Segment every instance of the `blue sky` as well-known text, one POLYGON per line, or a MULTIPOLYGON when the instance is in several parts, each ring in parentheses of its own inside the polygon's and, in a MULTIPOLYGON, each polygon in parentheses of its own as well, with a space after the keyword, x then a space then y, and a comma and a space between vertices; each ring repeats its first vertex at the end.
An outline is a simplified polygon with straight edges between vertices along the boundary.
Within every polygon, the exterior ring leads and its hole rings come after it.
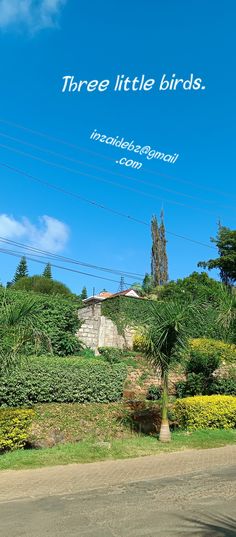
MULTIPOLYGON (((235 205, 236 193, 235 170, 235 71, 232 65, 234 45, 236 6, 233 0, 211 2, 203 0, 146 0, 121 0, 115 4, 107 0, 40 0, 0 0, 1 98, 0 131, 0 163, 19 170, 113 209, 147 222, 164 207, 166 230, 210 245, 210 236, 215 236, 219 217, 224 225, 235 228, 235 205), (144 75, 160 81, 164 72, 170 78, 174 72, 177 78, 188 79, 190 74, 202 78, 206 87, 205 91, 186 91, 114 92, 110 88, 105 92, 62 93, 62 76, 74 75, 76 80, 115 80, 117 73, 132 77, 144 75), (90 140, 93 129, 110 136, 115 136, 168 153, 181 155, 175 164, 134 156, 144 164, 140 170, 120 166, 115 160, 127 155, 124 150, 90 140), (16 127, 13 123, 68 142, 76 148, 16 127)), ((151 240, 149 227, 113 214, 61 192, 47 188, 23 175, 1 165, 0 236, 92 264, 142 274, 150 270, 150 254, 151 240)), ((214 256, 216 252, 204 246, 167 234, 170 279, 183 277, 196 270, 198 261, 214 256)), ((85 284, 90 293, 106 288, 115 292, 119 284, 54 268, 54 277, 63 281, 75 292, 79 292, 85 284)), ((12 278, 18 259, 1 253, 0 279, 4 283, 12 278)), ((30 274, 40 273, 44 267, 29 261, 30 274)), ((69 267, 106 277, 106 273, 65 265, 69 267)), ((119 280, 119 276, 108 273, 107 278, 119 280)), ((127 284, 137 279, 129 276, 127 284)))

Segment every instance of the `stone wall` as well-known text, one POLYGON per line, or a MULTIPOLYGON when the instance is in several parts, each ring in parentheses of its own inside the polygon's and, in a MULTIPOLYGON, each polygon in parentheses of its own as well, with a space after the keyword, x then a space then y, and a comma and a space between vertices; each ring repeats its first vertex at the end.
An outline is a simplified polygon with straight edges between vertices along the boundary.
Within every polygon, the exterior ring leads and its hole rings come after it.
POLYGON ((101 310, 101 303, 90 305, 79 310, 78 314, 79 318, 82 322, 82 326, 77 333, 77 337, 88 347, 94 350, 97 355, 98 351, 98 347, 105 347, 132 348, 135 329, 128 327, 125 329, 124 336, 119 334, 116 326, 111 319, 109 319, 102 315, 101 310))

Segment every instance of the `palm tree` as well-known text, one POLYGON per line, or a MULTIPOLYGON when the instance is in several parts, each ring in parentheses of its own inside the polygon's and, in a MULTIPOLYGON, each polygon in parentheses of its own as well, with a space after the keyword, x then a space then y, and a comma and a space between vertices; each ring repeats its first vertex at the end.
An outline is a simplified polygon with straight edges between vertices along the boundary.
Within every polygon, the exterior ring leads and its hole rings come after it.
POLYGON ((20 303, 8 303, 5 295, 0 304, 0 371, 9 369, 16 363, 16 359, 20 356, 27 342, 38 342, 43 336, 42 332, 39 332, 36 327, 37 323, 38 307, 35 301, 31 298, 27 298, 20 303))
POLYGON ((159 439, 163 442, 169 442, 171 439, 168 417, 168 384, 169 372, 175 363, 180 360, 184 350, 188 348, 188 338, 187 321, 189 321, 191 315, 197 315, 197 309, 194 304, 186 305, 171 301, 166 302, 160 302, 156 304, 151 304, 150 309, 150 314, 148 318, 144 335, 144 353, 155 369, 159 369, 161 374, 162 388, 162 419, 159 439))

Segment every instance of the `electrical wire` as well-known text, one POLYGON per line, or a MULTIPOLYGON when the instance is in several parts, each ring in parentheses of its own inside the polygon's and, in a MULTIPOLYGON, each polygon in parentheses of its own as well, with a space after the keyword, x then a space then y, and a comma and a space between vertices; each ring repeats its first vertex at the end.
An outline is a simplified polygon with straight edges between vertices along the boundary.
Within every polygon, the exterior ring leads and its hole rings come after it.
POLYGON ((44 250, 28 245, 15 241, 8 239, 4 237, 0 236, 0 242, 21 248, 23 248, 30 251, 31 255, 37 255, 40 257, 45 257, 50 258, 72 264, 74 264, 90 268, 115 274, 122 276, 135 277, 143 281, 144 275, 136 273, 103 267, 96 265, 91 264, 81 261, 77 260, 53 253, 49 251, 44 250))
MULTIPOLYGON (((41 131, 35 130, 18 123, 12 122, 3 118, 0 118, 0 123, 2 123, 24 131, 61 144, 74 149, 103 158, 110 161, 114 160, 113 158, 83 147, 77 145, 62 139, 45 133, 41 131)), ((233 194, 224 192, 220 190, 209 187, 204 186, 194 182, 186 180, 176 177, 174 177, 169 174, 152 170, 150 170, 146 173, 150 173, 154 175, 165 177, 171 180, 192 186, 198 189, 217 194, 232 199, 233 194)))
MULTIPOLYGON (((135 222, 149 227, 150 225, 148 222, 138 219, 132 216, 116 210, 92 200, 91 200, 80 195, 58 186, 35 176, 18 168, 14 167, 0 161, 0 166, 1 166, 23 176, 48 188, 59 192, 89 204, 98 207, 98 208, 109 212, 117 216, 122 217, 135 222)), ((216 250, 215 247, 203 242, 173 232, 166 229, 166 233, 172 236, 192 243, 216 250)))
MULTIPOLYGON (((189 208, 193 210, 202 212, 216 216, 215 212, 185 204, 185 203, 180 202, 163 198, 149 193, 148 192, 139 190, 135 188, 102 178, 93 175, 86 172, 82 172, 73 168, 56 163, 50 161, 37 156, 6 145, 4 144, 0 144, 0 148, 1 147, 10 151, 43 163, 56 168, 78 175, 107 184, 136 193, 149 198, 156 199, 160 201, 180 206, 189 208)), ((219 214, 217 215, 219 218, 219 214)))
MULTIPOLYGON (((89 167, 97 170, 103 173, 107 173, 126 179, 142 184, 149 186, 155 189, 160 190, 183 197, 207 204, 214 204, 219 203, 216 201, 207 199, 207 200, 175 190, 168 188, 162 186, 155 183, 150 182, 117 172, 86 162, 76 159, 37 145, 6 134, 0 131, 0 136, 9 140, 23 145, 28 146, 39 151, 43 152, 64 160, 89 167)), ((224 206, 222 205, 218 208, 229 209, 235 209, 231 206, 224 206)), ((147 174, 150 172, 146 171, 144 172, 147 174)), ((114 159, 111 160, 114 162, 114 159)))
MULTIPOLYGON (((74 269, 68 267, 64 267, 53 263, 50 263, 52 267, 63 270, 84 275, 95 278, 99 279, 116 283, 120 283, 120 281, 105 277, 100 276, 85 272, 74 269)), ((8 249, 0 248, 0 253, 6 254, 9 255, 16 257, 22 257, 22 254, 27 260, 31 261, 45 265, 47 265, 47 263, 35 258, 29 257, 27 252, 17 252, 13 250, 8 249)), ((132 285, 133 282, 124 282, 125 285, 132 285)))

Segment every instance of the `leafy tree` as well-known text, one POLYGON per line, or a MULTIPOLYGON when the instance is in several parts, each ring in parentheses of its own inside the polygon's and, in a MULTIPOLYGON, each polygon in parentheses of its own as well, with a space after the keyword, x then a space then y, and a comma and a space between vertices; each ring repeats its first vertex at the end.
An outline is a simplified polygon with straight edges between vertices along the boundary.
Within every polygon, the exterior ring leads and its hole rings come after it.
POLYGON ((52 279, 52 275, 51 264, 49 263, 47 263, 43 272, 42 276, 45 278, 52 279))
POLYGON ((12 287, 12 289, 20 290, 33 291, 37 293, 41 293, 53 295, 59 294, 62 295, 70 295, 72 294, 69 288, 61 282, 47 278, 44 276, 39 276, 35 276, 22 278, 15 283, 12 287))
POLYGON ((27 262, 25 256, 23 256, 20 261, 17 267, 13 280, 14 283, 18 282, 21 278, 24 278, 28 276, 28 271, 27 262))
POLYGON ((162 382, 162 419, 160 433, 160 441, 167 442, 171 440, 168 417, 168 383, 169 371, 177 361, 181 359, 181 351, 186 350, 189 336, 187 328, 187 320, 190 315, 195 316, 196 321, 197 311, 194 305, 186 306, 174 301, 170 302, 155 303, 150 306, 150 315, 147 321, 146 333, 144 335, 144 352, 147 358, 156 369, 160 369, 162 382))
POLYGON ((88 297, 87 292, 87 290, 85 286, 82 288, 82 291, 80 297, 83 301, 84 300, 88 297))
POLYGON ((143 290, 146 295, 150 295, 152 293, 154 286, 153 277, 147 273, 146 273, 143 280, 142 286, 143 290))
POLYGON ((211 278, 204 272, 200 273, 194 272, 189 276, 182 279, 178 279, 176 282, 172 281, 158 290, 158 299, 166 301, 176 301, 187 305, 193 302, 197 302, 201 308, 202 313, 201 318, 201 322, 196 323, 192 317, 189 318, 188 325, 188 329, 191 337, 205 338, 225 339, 226 333, 222 323, 219 322, 219 314, 218 309, 222 301, 222 292, 224 291, 224 287, 222 283, 211 278))
POLYGON ((221 294, 222 284, 214 279, 210 278, 206 272, 199 273, 194 271, 193 273, 183 279, 179 279, 170 282, 159 290, 159 298, 164 299, 177 300, 183 302, 188 302, 193 300, 197 300, 209 304, 219 304, 221 299, 221 294))
POLYGON ((142 283, 136 282, 133 284, 132 285, 132 289, 136 290, 138 294, 142 297, 149 297, 153 291, 154 289, 153 277, 147 273, 145 275, 142 283))
POLYGON ((215 259, 211 259, 208 261, 202 261, 198 263, 198 267, 199 266, 206 268, 209 270, 216 269, 220 269, 220 276, 223 283, 229 286, 234 284, 236 281, 236 230, 232 230, 227 227, 223 226, 220 223, 218 227, 218 232, 216 238, 211 238, 211 242, 215 243, 217 247, 219 256, 215 259))

